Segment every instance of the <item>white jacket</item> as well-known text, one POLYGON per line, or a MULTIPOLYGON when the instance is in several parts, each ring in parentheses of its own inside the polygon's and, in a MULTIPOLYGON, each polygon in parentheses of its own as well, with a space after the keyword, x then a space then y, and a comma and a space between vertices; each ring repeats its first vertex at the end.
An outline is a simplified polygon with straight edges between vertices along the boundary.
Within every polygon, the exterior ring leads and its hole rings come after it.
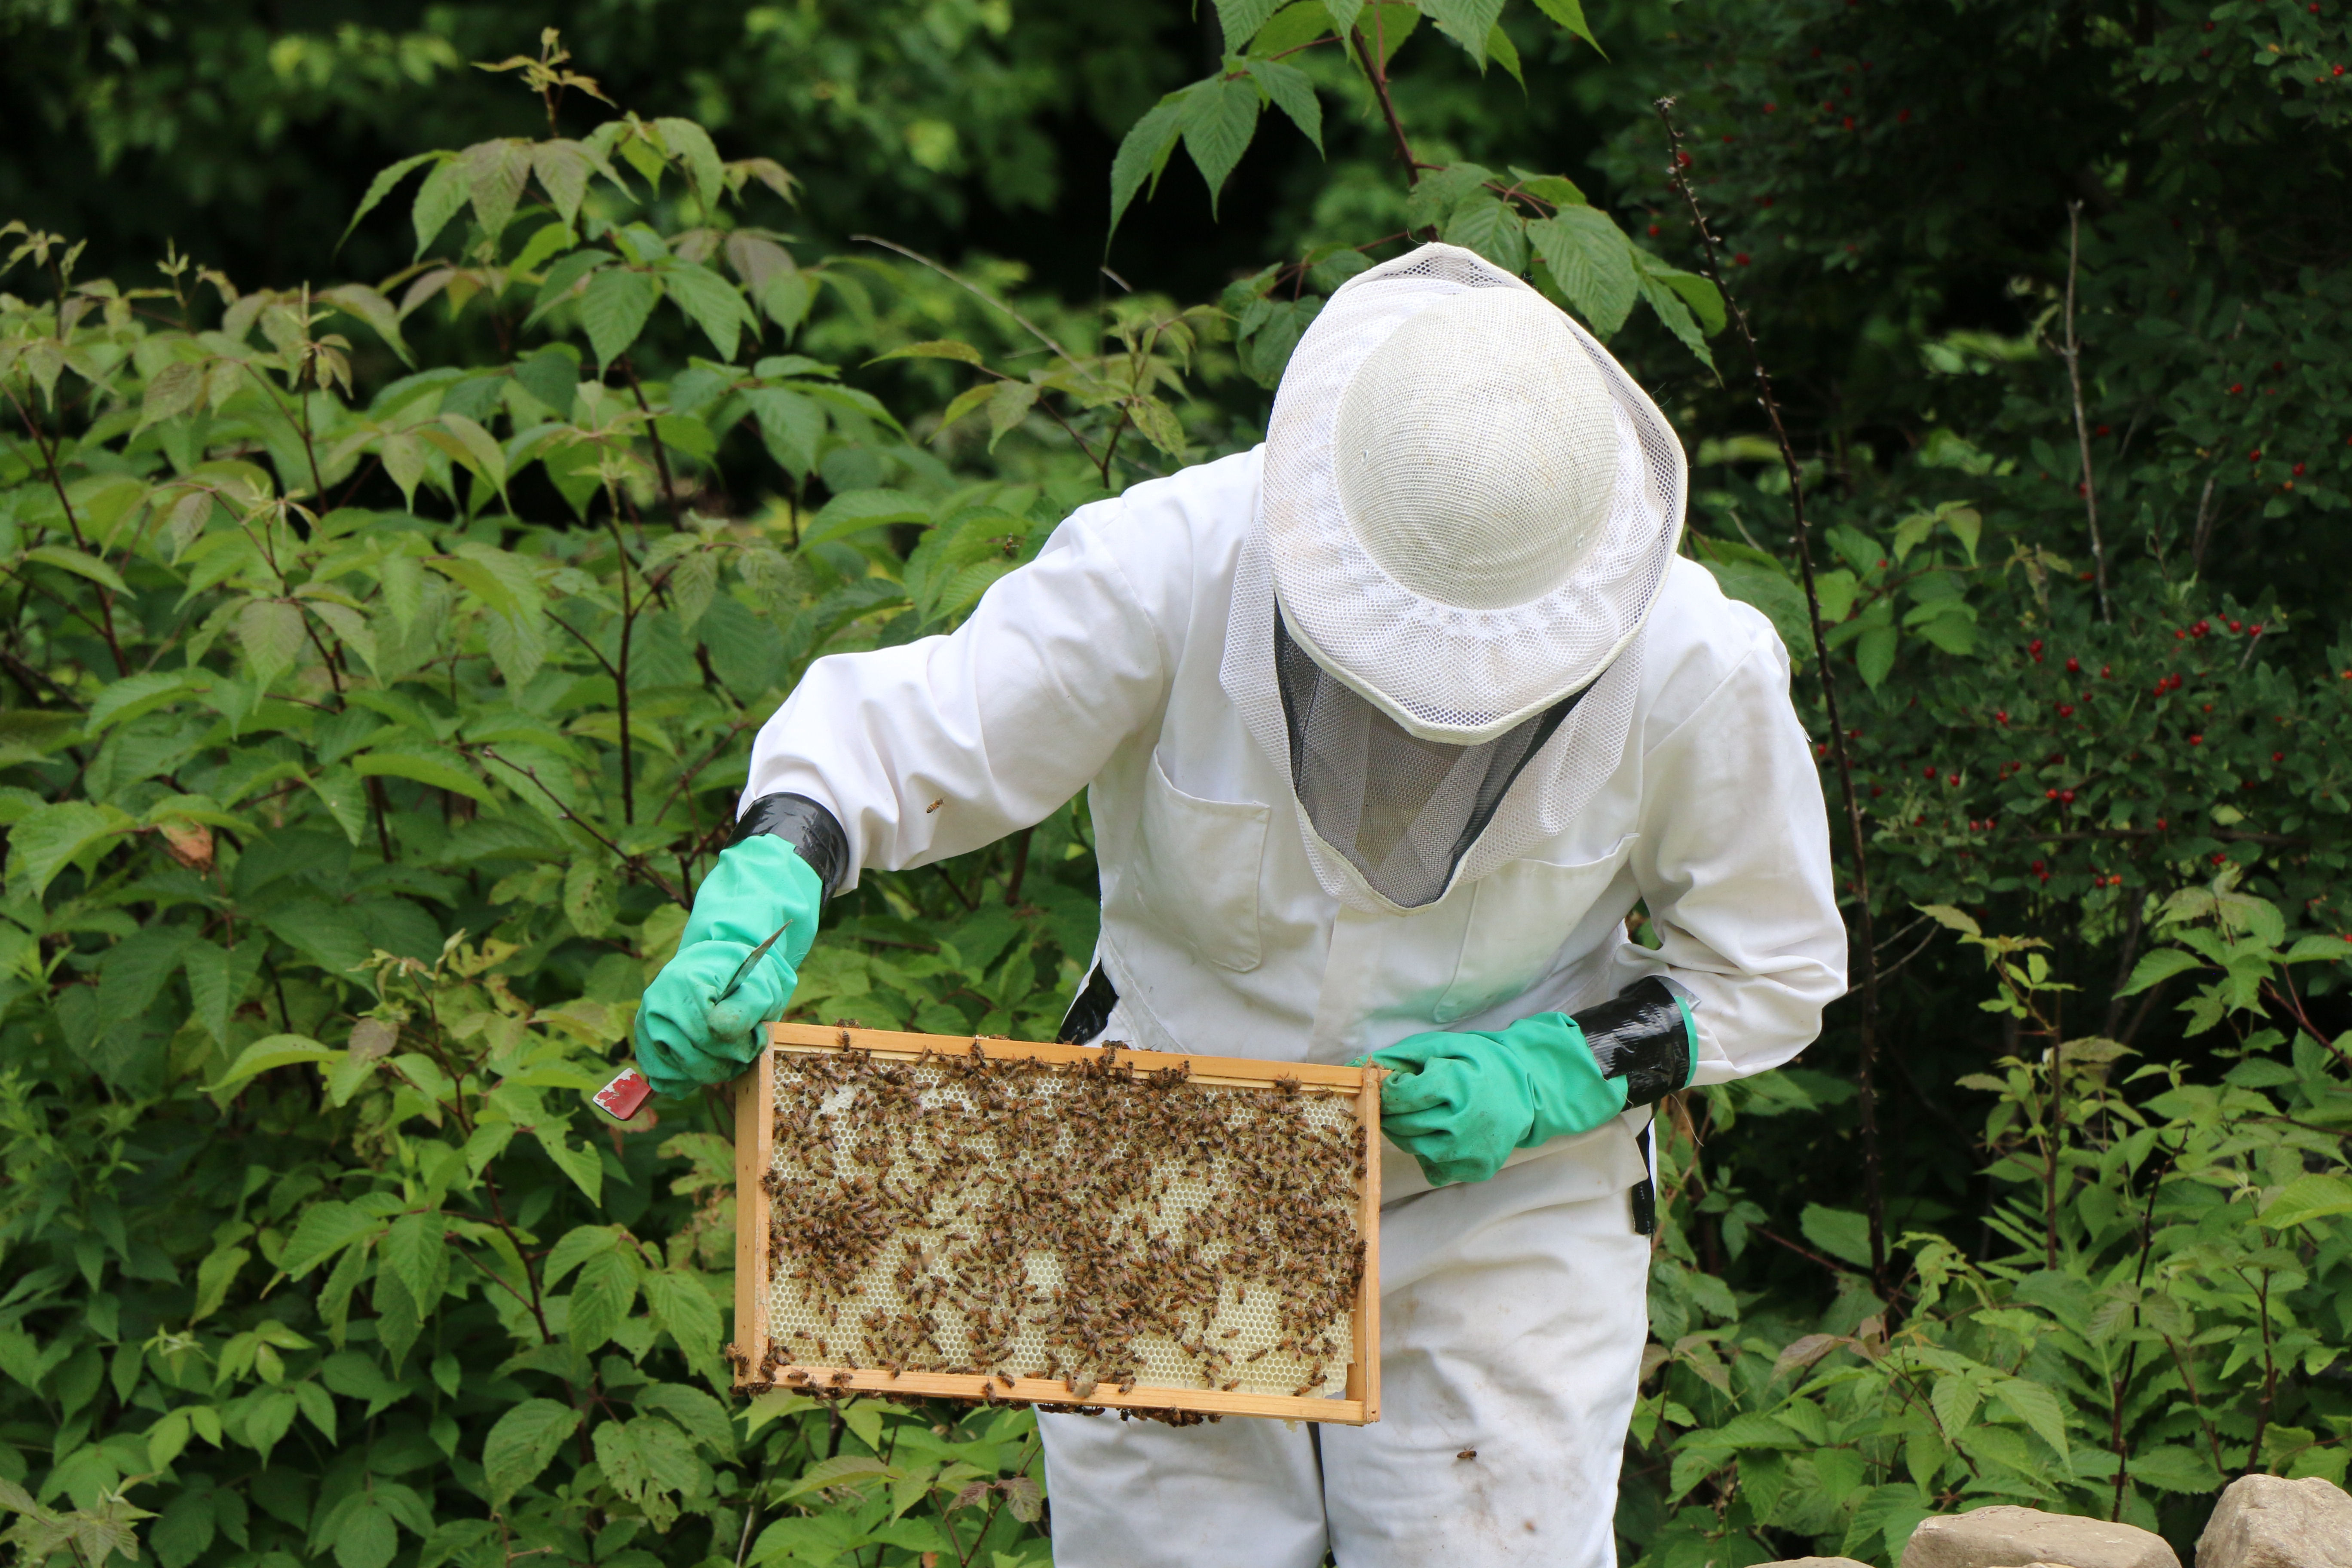
MULTIPOLYGON (((1617 770, 1564 832, 1410 914, 1364 913, 1330 897, 1309 864, 1285 761, 1255 743, 1220 681, 1236 565, 1258 507, 1259 450, 1148 482, 1071 515, 1032 563, 996 583, 954 635, 819 660, 757 738, 744 800, 787 790, 825 804, 846 833, 851 868, 907 868, 972 850, 1042 818, 1081 788, 1088 789, 1105 905, 1097 957, 1121 997, 1106 1035, 1150 1048, 1337 1064, 1429 1028, 1496 1029, 1528 1014, 1588 1007, 1659 973, 1692 1000, 1702 1042, 1696 1082, 1721 1082, 1784 1064, 1816 1036, 1822 1007, 1844 991, 1847 942, 1833 896, 1825 809, 1813 757, 1790 702, 1786 650, 1761 614, 1722 595, 1704 567, 1675 560, 1643 632, 1641 695, 1617 770), (1664 946, 1631 942, 1623 922, 1642 900, 1664 946)), ((1594 1195, 1631 1185, 1643 1174, 1633 1137, 1648 1110, 1517 1157, 1556 1153, 1587 1165, 1594 1195)), ((1390 1197, 1425 1189, 1417 1170, 1391 1148, 1382 1178, 1390 1197)))

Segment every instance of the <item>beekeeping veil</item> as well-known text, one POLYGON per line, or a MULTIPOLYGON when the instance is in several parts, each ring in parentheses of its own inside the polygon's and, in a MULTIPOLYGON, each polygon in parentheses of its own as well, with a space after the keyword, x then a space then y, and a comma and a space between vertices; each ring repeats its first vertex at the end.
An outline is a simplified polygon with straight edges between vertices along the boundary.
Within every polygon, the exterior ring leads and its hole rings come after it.
POLYGON ((1328 893, 1365 912, 1409 910, 1498 867, 1563 828, 1621 763, 1640 679, 1640 634, 1675 548, 1683 515, 1686 464, 1678 440, 1652 401, 1591 335, 1523 281, 1459 247, 1433 243, 1348 281, 1304 333, 1280 382, 1265 446, 1259 515, 1239 563, 1220 680, 1262 749, 1288 772, 1307 824, 1307 847, 1328 893))

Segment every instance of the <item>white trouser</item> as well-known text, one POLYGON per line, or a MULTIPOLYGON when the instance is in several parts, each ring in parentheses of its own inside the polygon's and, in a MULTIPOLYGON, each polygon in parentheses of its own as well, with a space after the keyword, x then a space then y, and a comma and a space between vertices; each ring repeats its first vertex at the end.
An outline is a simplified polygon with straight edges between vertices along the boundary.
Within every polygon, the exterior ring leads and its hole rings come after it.
POLYGON ((1646 1336, 1647 1238, 1633 1233, 1627 1193, 1589 1198, 1591 1178, 1569 1159, 1540 1159, 1507 1168, 1486 1183, 1440 1188, 1383 1208, 1381 1244, 1382 1415, 1364 1428, 1236 1417, 1181 1429, 1109 1415, 1042 1415, 1056 1568, 1318 1568, 1328 1550, 1339 1568, 1613 1568, 1615 1489, 1646 1336))

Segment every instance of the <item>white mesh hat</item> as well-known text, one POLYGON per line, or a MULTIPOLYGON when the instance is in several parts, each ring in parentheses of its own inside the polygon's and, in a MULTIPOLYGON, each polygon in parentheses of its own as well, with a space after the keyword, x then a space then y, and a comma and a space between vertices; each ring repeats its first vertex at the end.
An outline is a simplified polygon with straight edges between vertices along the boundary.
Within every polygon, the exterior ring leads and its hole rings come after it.
POLYGON ((1262 464, 1259 514, 1239 557, 1219 679, 1259 747, 1293 781, 1306 848, 1320 885, 1343 905, 1373 914, 1422 909, 1564 830, 1623 763, 1642 679, 1643 626, 1675 550, 1686 475, 1681 446, 1654 405, 1595 341, 1523 283, 1463 248, 1431 244, 1343 286, 1302 340, 1282 381, 1262 464))
POLYGON ((1460 745, 1489 742, 1591 683, 1634 639, 1654 601, 1680 535, 1685 478, 1683 448, 1656 406, 1591 336, 1526 283, 1463 248, 1433 243, 1348 281, 1303 335, 1280 382, 1266 442, 1262 525, 1276 592, 1287 628, 1318 664, 1416 737, 1460 745))

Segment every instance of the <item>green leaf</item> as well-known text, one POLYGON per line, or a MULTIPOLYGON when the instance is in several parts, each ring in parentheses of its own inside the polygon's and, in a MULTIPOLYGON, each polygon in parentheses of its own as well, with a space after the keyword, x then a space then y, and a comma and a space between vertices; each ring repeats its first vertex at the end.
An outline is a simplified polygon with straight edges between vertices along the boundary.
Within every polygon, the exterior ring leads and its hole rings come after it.
POLYGON ((1214 220, 1223 186, 1251 142, 1262 104, 1258 91, 1252 80, 1214 79, 1196 85, 1186 96, 1181 117, 1182 138, 1187 151, 1208 185, 1214 220))
POLYGON ((338 1513, 332 1533, 332 1551, 338 1568, 387 1568, 397 1550, 397 1532, 392 1516, 372 1498, 363 1493, 352 1498, 338 1513))
POLYGON ((897 489, 850 490, 835 496, 803 529, 801 543, 803 550, 816 543, 890 524, 931 521, 930 507, 913 496, 897 489))
POLYGON ((2273 1229, 2283 1229, 2316 1219, 2352 1212, 2352 1184, 2338 1176, 2326 1173, 2309 1173, 2296 1177, 2263 1207, 2259 1216, 2262 1224, 2273 1229))
POLYGON ((571 1178, 593 1205, 600 1203, 603 1165, 593 1150, 574 1146, 565 1142, 562 1125, 542 1122, 531 1127, 533 1136, 559 1169, 571 1178))
POLYGON ((1589 28, 1579 0, 1533 0, 1538 10, 1573 36, 1582 40, 1605 56, 1589 28))
POLYGON ((1715 369, 1712 354, 1698 323, 1682 294, 1666 280, 1650 270, 1646 253, 1633 250, 1642 269, 1639 281, 1641 296, 1669 331, 1711 371, 1715 369))
POLYGON ((1198 85, 1166 97, 1130 127, 1115 155, 1111 175, 1111 215, 1109 231, 1115 235, 1119 220, 1137 194, 1149 183, 1153 190, 1182 131, 1186 106, 1198 85))
POLYGON ((1508 205, 1490 194, 1482 192, 1457 204, 1449 216, 1443 234, 1444 241, 1471 249, 1514 275, 1526 269, 1528 247, 1525 223, 1508 205))
POLYGON ((118 593, 130 593, 129 587, 115 571, 101 561, 80 550, 60 545, 44 545, 26 551, 26 559, 62 569, 118 593))
POLYGON ((1811 1204, 1801 1212, 1800 1229, 1806 1238, 1829 1255, 1864 1269, 1872 1264, 1867 1219, 1859 1214, 1811 1204))
POLYGON ((1588 206, 1562 208, 1549 217, 1528 223, 1526 236, 1569 301, 1596 336, 1605 341, 1622 327, 1640 292, 1640 282, 1629 242, 1604 213, 1588 206))
POLYGON ((985 366, 981 353, 970 344, 958 340, 942 339, 915 342, 887 352, 866 362, 868 365, 894 359, 911 358, 954 360, 978 367, 985 366))
POLYGON ((1497 22, 1504 0, 1422 0, 1422 8, 1439 30, 1465 49, 1484 71, 1486 40, 1497 22))
POLYGON ((815 468, 817 447, 824 436, 826 423, 824 410, 814 399, 784 386, 751 389, 742 395, 757 420, 765 446, 781 468, 799 478, 806 475, 815 468))
POLYGON ((1226 54, 1240 55, 1251 40, 1283 5, 1283 0, 1214 0, 1216 12, 1222 27, 1226 54))
POLYGON ((1321 109, 1310 78, 1304 70, 1285 61, 1252 59, 1245 62, 1251 75, 1272 102, 1290 118, 1298 130, 1309 139, 1320 155, 1324 153, 1321 132, 1321 109))
POLYGON ((494 139, 467 148, 459 154, 476 218, 486 234, 494 237, 501 234, 510 219, 532 167, 530 142, 515 139, 494 139))
POLYGON ((866 1480, 895 1480, 903 1473, 879 1458, 863 1456, 840 1456, 818 1461, 781 1494, 779 1500, 789 1501, 828 1489, 866 1480))
POLYGON ((694 191, 707 212, 715 210, 725 191, 725 176, 723 163, 708 132, 698 123, 684 118, 665 116, 652 121, 670 156, 683 163, 694 191))
POLYGON ((706 334, 721 360, 730 363, 737 354, 743 328, 758 329, 757 318, 736 288, 711 269, 690 262, 674 261, 664 264, 659 273, 664 289, 677 306, 706 334))
POLYGON ((513 1407, 499 1419, 485 1442, 482 1460, 484 1476, 494 1507, 500 1507, 543 1471, 562 1446, 581 1426, 582 1412, 548 1399, 533 1398, 513 1407))
POLYGON ((278 1269, 291 1279, 299 1279, 335 1255, 374 1232, 383 1223, 376 1214, 348 1203, 328 1200, 310 1205, 302 1215, 278 1261, 278 1269))
POLYGON ((306 639, 301 608, 290 602, 274 599, 256 599, 247 602, 237 613, 236 629, 256 689, 265 690, 293 664, 306 639))
POLYGON ((1995 1397, 2029 1428, 2046 1442, 2072 1474, 2071 1452, 2064 1429, 2063 1408, 2056 1394, 2043 1384, 2014 1377, 1997 1384, 1992 1390, 1995 1397))
POLYGON ((277 1033, 248 1045, 221 1078, 206 1087, 209 1093, 219 1094, 265 1071, 291 1065, 331 1063, 343 1055, 305 1036, 277 1033))
POLYGON ((86 851, 131 826, 131 819, 121 813, 81 802, 67 802, 46 805, 27 814, 10 827, 5 879, 9 892, 38 900, 63 868, 86 851))
POLYGON ((2137 962, 2127 984, 2116 993, 2118 998, 2136 994, 2181 973, 2203 967, 2203 961, 2194 953, 2179 948, 2160 948, 2146 953, 2137 962))
POLYGON ((602 369, 629 349, 641 332, 656 300, 656 289, 650 274, 625 268, 608 268, 592 277, 581 303, 580 319, 602 369))
POLYGON ((336 249, 340 248, 364 216, 384 199, 397 184, 415 168, 429 162, 451 157, 447 152, 435 151, 413 155, 399 161, 380 172, 374 176, 337 243, 336 249))
POLYGON ((735 1456, 736 1448, 732 1422, 726 1407, 709 1394, 694 1387, 674 1384, 656 1384, 637 1390, 631 1398, 638 1409, 655 1411, 668 1416, 693 1437, 724 1458, 735 1456))
POLYGON ((1893 668, 1899 635, 1892 626, 1875 626, 1863 632, 1856 640, 1855 654, 1857 668, 1866 686, 1874 690, 1883 683, 1893 668))
POLYGON ((689 1275, 665 1270, 648 1273, 641 1283, 648 1309, 656 1324, 670 1335, 692 1364, 698 1365, 716 1357, 723 1330, 719 1310, 704 1287, 689 1275))
POLYGON ((637 1290, 637 1270, 632 1259, 618 1250, 607 1250, 587 1259, 582 1266, 570 1298, 567 1337, 582 1353, 592 1353, 610 1340, 628 1315, 637 1290))
POLYGON ((464 164, 457 155, 445 153, 441 162, 423 184, 412 207, 412 219, 416 237, 415 258, 419 259, 452 217, 466 205, 468 194, 464 164))
POLYGON ((493 798, 488 785, 452 751, 415 740, 392 739, 352 759, 351 769, 362 777, 382 776, 404 778, 484 802, 493 798))
POLYGON ((2171 1445, 2138 1448, 2129 1454, 2126 1468, 2131 1479, 2138 1485, 2180 1494, 2209 1494, 2221 1487, 2221 1478, 2204 1451, 2184 1446, 2171 1445))
POLYGON ((407 1214, 394 1222, 378 1247, 379 1267, 397 1277, 407 1290, 420 1317, 433 1312, 446 1289, 450 1268, 450 1248, 443 1219, 438 1214, 407 1214))
POLYGON ((988 447, 992 452, 999 439, 1023 423, 1038 399, 1041 389, 1032 383, 1006 381, 994 384, 985 403, 992 434, 988 447))

